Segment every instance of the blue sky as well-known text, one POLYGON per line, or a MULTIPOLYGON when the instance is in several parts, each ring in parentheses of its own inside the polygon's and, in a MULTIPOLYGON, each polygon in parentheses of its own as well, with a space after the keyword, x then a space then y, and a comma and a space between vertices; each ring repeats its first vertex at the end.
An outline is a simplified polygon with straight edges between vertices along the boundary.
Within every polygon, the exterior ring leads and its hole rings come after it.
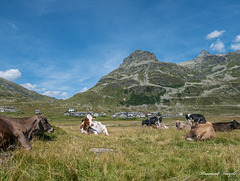
POLYGON ((2 0, 0 4, 0 76, 42 94, 63 99, 68 98, 79 92, 89 89, 95 85, 101 77, 116 69, 128 55, 136 50, 150 51, 155 54, 159 61, 177 63, 193 59, 204 49, 213 54, 224 53, 240 50, 240 1, 236 0, 165 0, 2 0))

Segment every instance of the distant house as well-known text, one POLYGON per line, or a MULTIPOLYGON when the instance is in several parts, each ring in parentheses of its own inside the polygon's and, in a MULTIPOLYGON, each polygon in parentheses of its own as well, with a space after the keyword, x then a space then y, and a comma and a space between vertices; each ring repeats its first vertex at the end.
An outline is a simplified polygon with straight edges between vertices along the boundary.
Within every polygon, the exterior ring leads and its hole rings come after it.
POLYGON ((101 112, 100 115, 103 116, 107 116, 106 112, 101 112))
POLYGON ((158 112, 153 112, 152 111, 151 116, 158 116, 158 112))
POLYGON ((134 116, 136 115, 132 112, 128 112, 130 113, 127 113, 127 117, 130 118, 136 117, 134 116))
POLYGON ((36 115, 37 114, 40 113, 40 110, 35 110, 36 115))
POLYGON ((94 117, 98 117, 100 115, 98 113, 94 113, 93 116, 94 117))
POLYGON ((183 116, 183 113, 179 113, 179 116, 183 116))
POLYGON ((64 114, 64 115, 69 116, 70 116, 70 112, 66 111, 64 114))
POLYGON ((123 112, 118 115, 120 117, 118 118, 126 119, 127 117, 127 113, 123 112))
POLYGON ((63 114, 67 116, 81 117, 88 115, 87 114, 87 112, 71 112, 67 111, 63 114))
POLYGON ((80 117, 88 115, 87 114, 87 112, 73 112, 69 114, 72 116, 76 116, 80 117))
POLYGON ((86 114, 88 114, 93 115, 94 113, 95 112, 91 111, 86 114))
POLYGON ((0 112, 17 112, 17 109, 16 109, 12 107, 4 107, 6 106, 0 108, 0 112))
POLYGON ((140 115, 140 118, 146 118, 146 114, 142 113, 140 113, 139 117, 140 115))
POLYGON ((76 110, 73 108, 69 108, 68 112, 74 112, 76 110))

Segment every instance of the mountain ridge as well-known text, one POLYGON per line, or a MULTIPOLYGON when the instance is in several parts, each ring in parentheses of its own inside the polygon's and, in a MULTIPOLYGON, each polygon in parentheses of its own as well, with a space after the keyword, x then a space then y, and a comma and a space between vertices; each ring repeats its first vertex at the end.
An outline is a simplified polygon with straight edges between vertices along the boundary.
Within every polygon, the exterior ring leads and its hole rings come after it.
POLYGON ((213 55, 204 50, 191 61, 190 65, 186 63, 179 64, 162 62, 158 60, 154 54, 148 51, 136 50, 123 60, 119 67, 101 78, 96 85, 89 90, 83 93, 74 95, 66 101, 78 102, 78 106, 88 108, 109 108, 119 110, 125 109, 146 110, 154 110, 163 109, 169 111, 176 109, 176 105, 183 110, 198 108, 199 110, 202 106, 225 105, 237 105, 237 101, 240 101, 239 94, 240 90, 239 79, 239 69, 240 55, 237 53, 229 53, 225 55, 213 55), (232 96, 226 96, 226 91, 232 96), (192 104, 197 106, 191 108, 192 104))
MULTIPOLYGON (((87 110, 114 110, 119 111, 124 110, 135 111, 160 111, 166 113, 171 113, 195 111, 199 111, 218 112, 223 113, 227 111, 232 112, 240 111, 240 106, 238 106, 240 101, 240 51, 214 55, 204 50, 192 60, 177 64, 164 62, 159 61, 154 54, 148 51, 136 50, 123 60, 119 67, 101 78, 96 85, 87 91, 82 93, 78 93, 66 100, 58 100, 60 104, 65 107, 70 105, 76 109, 87 110)), ((33 101, 50 102, 57 100, 57 99, 41 95, 33 91, 30 91, 23 87, 0 77, 0 100, 9 102, 29 102, 33 101)))
POLYGON ((10 101, 15 102, 19 102, 24 101, 22 102, 29 101, 42 101, 51 102, 57 100, 56 98, 50 97, 43 95, 40 94, 34 91, 29 90, 20 85, 0 77, 0 100, 3 102, 12 100, 10 101))

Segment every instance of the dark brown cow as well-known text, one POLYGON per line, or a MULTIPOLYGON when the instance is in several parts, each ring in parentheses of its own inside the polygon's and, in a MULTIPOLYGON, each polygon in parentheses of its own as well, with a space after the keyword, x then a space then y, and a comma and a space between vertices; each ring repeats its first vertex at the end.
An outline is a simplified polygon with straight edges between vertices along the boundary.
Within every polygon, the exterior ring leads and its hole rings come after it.
POLYGON ((240 129, 240 123, 235 120, 231 121, 233 122, 221 122, 213 123, 213 127, 215 131, 230 131, 234 129, 240 129))
POLYGON ((55 130, 54 129, 48 122, 45 116, 40 113, 39 114, 31 117, 25 118, 16 118, 4 117, 0 116, 0 147, 2 148, 6 145, 16 144, 16 140, 20 142, 20 143, 26 150, 30 150, 31 146, 29 142, 31 140, 32 136, 35 132, 47 132, 51 133, 55 130))

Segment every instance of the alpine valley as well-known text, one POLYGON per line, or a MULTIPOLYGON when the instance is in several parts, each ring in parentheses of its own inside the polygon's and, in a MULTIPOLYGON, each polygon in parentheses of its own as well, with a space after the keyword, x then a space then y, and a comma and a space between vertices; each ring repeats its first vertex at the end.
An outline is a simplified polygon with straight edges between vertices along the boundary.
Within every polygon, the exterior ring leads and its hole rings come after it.
POLYGON ((95 109, 106 110, 150 111, 156 111, 164 113, 195 112, 204 112, 216 114, 230 114, 228 113, 238 114, 240 110, 240 52, 230 52, 226 54, 219 54, 213 55, 204 50, 196 57, 192 60, 184 62, 178 64, 172 63, 161 62, 156 58, 154 54, 147 51, 137 50, 129 55, 118 68, 100 79, 97 84, 86 92, 79 93, 68 99, 62 102, 71 103, 73 107, 80 107, 83 109, 91 110, 95 109))
POLYGON ((129 55, 118 68, 100 79, 97 84, 86 92, 79 93, 66 100, 58 100, 54 98, 41 95, 33 91, 28 90, 19 85, 1 78, 0 79, 0 95, 1 105, 14 105, 22 111, 23 105, 32 111, 36 109, 46 110, 51 111, 50 107, 54 107, 54 111, 62 112, 70 107, 80 110, 87 111, 146 111, 156 111, 164 114, 168 114, 192 112, 197 112, 215 114, 239 114, 240 110, 240 51, 214 55, 204 50, 196 57, 192 60, 177 64, 173 63, 160 62, 152 52, 137 50, 129 55))

